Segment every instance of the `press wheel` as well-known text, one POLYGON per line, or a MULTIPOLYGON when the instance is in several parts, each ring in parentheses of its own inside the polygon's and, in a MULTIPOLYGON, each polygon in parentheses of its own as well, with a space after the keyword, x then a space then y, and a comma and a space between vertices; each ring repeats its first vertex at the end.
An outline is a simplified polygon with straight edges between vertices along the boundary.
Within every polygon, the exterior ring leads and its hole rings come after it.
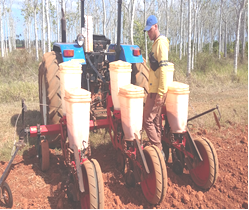
POLYGON ((2 195, 4 202, 6 206, 6 207, 11 208, 12 208, 13 204, 13 198, 12 193, 9 186, 5 181, 2 186, 2 195))
POLYGON ((100 168, 98 168, 98 166, 95 161, 91 162, 90 160, 86 160, 82 165, 82 170, 84 187, 85 191, 82 193, 80 193, 80 200, 81 208, 88 209, 94 209, 103 208, 104 204, 103 199, 103 190, 103 178, 101 182, 101 180, 100 173, 102 177, 100 168))
POLYGON ((218 176, 218 158, 214 147, 212 143, 207 139, 203 138, 199 138, 199 139, 194 140, 195 143, 203 160, 203 161, 198 164, 198 166, 191 170, 190 169, 190 174, 192 179, 195 183, 197 185, 202 188, 206 190, 213 186, 218 176))
POLYGON ((95 168, 97 176, 98 184, 98 192, 99 200, 98 198, 99 207, 97 208, 102 209, 104 208, 104 185, 103 181, 102 172, 99 164, 96 159, 91 159, 92 162, 95 168))
POLYGON ((42 140, 40 144, 41 148, 41 155, 40 159, 41 169, 42 171, 46 171, 48 170, 50 165, 49 150, 49 144, 47 140, 42 140))
POLYGON ((165 198, 167 187, 167 174, 165 162, 160 150, 155 146, 153 145, 154 146, 149 146, 145 147, 143 151, 145 156, 145 157, 150 173, 145 175, 142 177, 141 186, 144 195, 147 201, 152 204, 158 204, 165 198))

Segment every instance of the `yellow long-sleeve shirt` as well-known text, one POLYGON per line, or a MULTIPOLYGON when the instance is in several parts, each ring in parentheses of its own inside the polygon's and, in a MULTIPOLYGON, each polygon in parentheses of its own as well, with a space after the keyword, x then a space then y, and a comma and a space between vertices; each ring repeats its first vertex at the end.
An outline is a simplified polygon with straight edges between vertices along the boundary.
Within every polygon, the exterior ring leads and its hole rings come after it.
POLYGON ((169 43, 168 39, 164 36, 159 36, 154 42, 152 46, 152 50, 154 58, 158 61, 159 65, 159 68, 155 71, 153 71, 150 67, 149 78, 149 93, 157 93, 161 96, 168 91, 168 84, 166 84, 167 78, 167 65, 168 59, 169 43))

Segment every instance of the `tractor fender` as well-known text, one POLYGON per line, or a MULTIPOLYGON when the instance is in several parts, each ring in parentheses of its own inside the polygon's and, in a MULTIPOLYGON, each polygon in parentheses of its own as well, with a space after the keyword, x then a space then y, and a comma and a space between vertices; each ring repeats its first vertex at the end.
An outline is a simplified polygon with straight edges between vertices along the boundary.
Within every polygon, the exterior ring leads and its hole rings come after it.
POLYGON ((82 46, 81 48, 77 43, 54 43, 53 46, 53 51, 56 51, 61 52, 63 62, 70 61, 74 61, 79 63, 83 65, 86 65, 86 61, 85 54, 82 46), (64 50, 74 50, 74 56, 70 57, 65 57, 64 54, 64 50))
MULTIPOLYGON (((120 45, 121 49, 120 56, 119 55, 119 60, 125 61, 131 63, 143 63, 143 58, 140 51, 140 55, 134 55, 134 50, 139 50, 141 49, 136 45, 130 45, 122 44, 120 45)), ((107 52, 115 52, 116 44, 111 44, 109 47, 107 52)), ((111 62, 115 61, 115 55, 108 55, 107 58, 108 61, 111 62)))

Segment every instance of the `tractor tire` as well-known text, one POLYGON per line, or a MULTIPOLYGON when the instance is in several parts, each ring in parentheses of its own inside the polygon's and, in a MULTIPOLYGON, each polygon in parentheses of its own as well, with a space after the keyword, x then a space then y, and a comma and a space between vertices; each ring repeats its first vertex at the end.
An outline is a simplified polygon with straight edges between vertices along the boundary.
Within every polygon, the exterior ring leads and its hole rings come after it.
POLYGON ((207 190, 212 187, 215 183, 217 179, 218 175, 218 159, 216 151, 213 145, 208 139, 204 138, 199 138, 195 140, 194 141, 203 160, 198 166, 191 170, 190 169, 190 173, 191 177, 195 184, 202 188, 202 189, 207 190))
MULTIPOLYGON (((60 89, 60 78, 59 65, 62 61, 62 57, 59 52, 48 52, 43 55, 43 59, 39 66, 39 79, 38 77, 39 85, 39 93, 40 111, 42 118, 42 123, 45 125, 54 124, 58 124, 60 119, 62 116, 61 94, 60 89)), ((51 135, 46 137, 49 142, 50 148, 60 147, 60 134, 56 135, 51 135)))
POLYGON ((131 82, 133 84, 144 88, 144 92, 145 96, 144 98, 144 102, 145 104, 146 100, 149 90, 149 83, 148 85, 149 77, 149 69, 146 64, 146 60, 143 58, 144 63, 138 63, 132 64, 131 82))
POLYGON ((147 201, 152 204, 159 204, 162 202, 166 195, 167 187, 167 174, 166 165, 163 157, 160 150, 157 147, 153 146, 146 146, 143 151, 145 156, 145 157, 150 173, 145 175, 145 177, 142 177, 141 185, 142 191, 147 201))
POLYGON ((62 57, 59 52, 57 52, 51 51, 53 52, 48 52, 44 54, 42 62, 39 67, 39 94, 40 110, 42 117, 42 121, 44 125, 54 124, 58 124, 60 119, 62 116, 61 94, 60 91, 60 78, 59 65, 62 61, 62 57))

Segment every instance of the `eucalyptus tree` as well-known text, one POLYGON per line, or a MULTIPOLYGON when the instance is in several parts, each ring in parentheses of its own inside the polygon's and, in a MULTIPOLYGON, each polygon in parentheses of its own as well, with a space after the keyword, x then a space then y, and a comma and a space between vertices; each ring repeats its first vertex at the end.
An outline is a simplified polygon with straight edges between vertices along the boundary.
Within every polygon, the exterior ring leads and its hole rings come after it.
POLYGON ((228 26, 229 22, 231 25, 231 23, 228 18, 230 15, 232 11, 231 10, 231 3, 227 1, 225 1, 223 5, 223 10, 222 19, 224 23, 224 55, 225 59, 227 56, 227 52, 228 38, 227 39, 228 33, 228 26))
POLYGON ((6 13, 8 9, 6 4, 7 4, 5 0, 3 2, 3 15, 5 20, 4 25, 4 37, 5 53, 7 57, 8 55, 8 43, 7 45, 8 39, 8 21, 6 13))
POLYGON ((108 36, 111 40, 112 43, 114 43, 116 38, 116 23, 115 25, 117 18, 117 10, 116 12, 117 6, 117 2, 115 1, 109 0, 108 2, 108 6, 105 7, 108 9, 106 20, 106 30, 109 35, 108 36))
POLYGON ((25 36, 26 34, 25 41, 25 48, 28 48, 29 54, 31 51, 31 25, 33 12, 33 8, 31 2, 29 0, 25 0, 24 4, 23 5, 22 14, 24 17, 24 18, 26 25, 25 36))
POLYGON ((131 19, 130 24, 131 22, 130 27, 130 35, 131 43, 133 46, 134 42, 133 37, 133 33, 134 19, 135 14, 136 0, 130 0, 131 4, 131 19))
POLYGON ((13 43, 12 34, 12 30, 13 28, 11 26, 11 21, 12 17, 11 12, 12 14, 11 10, 13 2, 13 0, 9 0, 9 7, 7 8, 8 16, 7 24, 8 38, 9 51, 12 52, 12 41, 13 43))
MULTIPOLYGON (((146 63, 148 60, 148 54, 147 39, 147 34, 148 33, 144 32, 145 46, 145 55, 146 63)), ((146 0, 144 0, 144 27, 146 24, 146 0)))
POLYGON ((221 56, 221 35, 222 21, 222 12, 223 4, 223 0, 221 0, 220 5, 220 11, 219 26, 219 44, 218 57, 220 60, 221 56))
POLYGON ((106 13, 105 0, 102 0, 103 12, 103 35, 106 35, 106 13))
POLYGON ((188 77, 191 73, 191 0, 188 0, 188 55, 187 70, 187 75, 188 77))
POLYGON ((240 30, 241 20, 241 16, 245 7, 245 1, 247 0, 240 0, 237 5, 237 2, 235 2, 235 6, 238 6, 235 8, 238 8, 237 21, 237 25, 236 38, 234 54, 234 74, 238 75, 237 74, 237 64, 239 49, 239 40, 240 30))
POLYGON ((194 67, 195 52, 196 48, 196 25, 197 11, 197 7, 198 5, 197 0, 195 1, 197 2, 193 2, 194 18, 193 33, 193 42, 192 51, 192 55, 191 60, 192 58, 191 64, 191 68, 193 71, 194 67))
POLYGON ((43 55, 44 55, 46 51, 45 38, 45 0, 42 0, 42 49, 43 55))
POLYGON ((181 61, 182 57, 182 47, 183 43, 182 45, 183 39, 183 0, 181 0, 180 7, 180 44, 179 48, 180 46, 179 53, 179 58, 181 61))
POLYGON ((246 27, 246 19, 247 21, 246 14, 247 14, 246 11, 247 11, 246 6, 248 5, 245 5, 245 8, 243 14, 243 20, 242 35, 242 58, 244 61, 245 55, 245 47, 246 39, 245 41, 246 27))
POLYGON ((59 13, 60 15, 59 8, 60 8, 59 4, 59 0, 56 0, 56 15, 57 29, 57 42, 60 42, 60 29, 59 31, 60 27, 60 18, 58 17, 60 17, 59 13))
POLYGON ((165 32, 165 36, 168 37, 168 24, 169 20, 168 22, 169 18, 169 14, 168 5, 168 0, 166 0, 165 3, 165 11, 166 21, 165 32))
POLYGON ((39 60, 39 56, 38 49, 39 51, 38 42, 37 25, 37 12, 38 0, 33 0, 33 4, 34 20, 34 25, 35 37, 35 41, 36 57, 37 62, 39 60))
POLYGON ((2 12, 2 8, 3 4, 2 6, 2 1, 0 1, 0 22, 1 36, 1 57, 4 57, 5 55, 4 44, 4 40, 3 25, 3 21, 2 12))
POLYGON ((51 50, 50 35, 50 26, 49 11, 49 0, 46 0, 46 16, 47 30, 47 47, 49 53, 51 50))

